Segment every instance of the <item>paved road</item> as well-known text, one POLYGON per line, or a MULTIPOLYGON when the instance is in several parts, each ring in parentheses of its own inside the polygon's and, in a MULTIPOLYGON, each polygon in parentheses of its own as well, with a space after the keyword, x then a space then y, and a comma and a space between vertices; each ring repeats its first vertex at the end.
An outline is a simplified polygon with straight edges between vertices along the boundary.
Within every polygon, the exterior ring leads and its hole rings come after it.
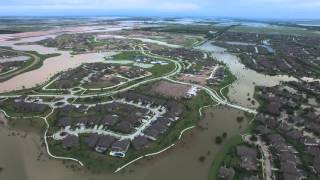
POLYGON ((145 55, 151 57, 158 58, 166 60, 173 62, 177 65, 179 66, 179 68, 175 73, 162 77, 162 79, 164 79, 177 83, 190 85, 195 86, 206 91, 212 99, 223 105, 224 105, 237 109, 253 114, 257 114, 257 112, 256 110, 244 107, 243 107, 239 105, 232 104, 227 101, 227 98, 223 97, 221 98, 216 91, 207 87, 195 84, 177 81, 169 78, 181 72, 182 67, 180 63, 179 62, 172 59, 163 57, 149 53, 147 54, 141 47, 141 52, 145 55))
POLYGON ((194 86, 198 88, 206 91, 212 99, 222 105, 224 105, 237 109, 253 114, 257 114, 257 111, 253 109, 248 108, 233 104, 229 103, 226 99, 222 98, 218 95, 216 91, 204 86, 199 85, 185 82, 182 82, 167 78, 164 78, 167 80, 176 83, 188 85, 194 86))
POLYGON ((68 134, 76 135, 81 134, 97 133, 99 134, 110 135, 117 138, 122 140, 124 139, 128 139, 132 140, 136 137, 140 135, 144 130, 154 122, 158 119, 157 118, 163 115, 167 112, 166 108, 159 106, 160 107, 151 108, 150 106, 146 106, 139 104, 122 100, 116 100, 109 102, 111 103, 116 102, 118 103, 130 105, 139 108, 146 109, 146 108, 151 111, 153 115, 147 119, 138 127, 136 129, 133 133, 129 134, 123 134, 114 132, 109 130, 103 129, 97 128, 99 127, 93 128, 87 128, 85 127, 77 129, 63 129, 57 132, 53 135, 54 140, 59 140, 65 138, 65 137, 60 136, 61 132, 65 132, 68 134))

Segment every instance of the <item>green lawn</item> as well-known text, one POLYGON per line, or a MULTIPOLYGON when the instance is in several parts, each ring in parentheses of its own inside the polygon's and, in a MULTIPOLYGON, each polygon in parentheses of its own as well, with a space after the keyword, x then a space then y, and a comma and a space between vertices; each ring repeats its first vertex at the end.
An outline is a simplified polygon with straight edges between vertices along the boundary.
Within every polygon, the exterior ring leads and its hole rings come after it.
POLYGON ((83 88, 88 88, 86 89, 95 88, 93 89, 98 88, 104 88, 116 85, 116 84, 110 81, 104 81, 100 80, 102 81, 93 82, 89 82, 82 85, 83 88))
POLYGON ((148 71, 152 73, 152 77, 159 77, 172 71, 175 69, 175 64, 170 62, 168 65, 156 65, 150 68, 148 68, 148 71))
POLYGON ((222 150, 216 155, 211 167, 209 171, 208 180, 218 180, 218 175, 219 169, 224 162, 228 159, 230 159, 230 157, 228 154, 229 150, 234 147, 238 145, 243 143, 243 141, 240 135, 236 135, 226 142, 223 146, 224 146, 222 150))
POLYGON ((137 57, 140 56, 144 56, 139 52, 135 52, 129 51, 131 52, 124 52, 117 54, 113 56, 112 55, 112 59, 117 60, 132 60, 137 57))

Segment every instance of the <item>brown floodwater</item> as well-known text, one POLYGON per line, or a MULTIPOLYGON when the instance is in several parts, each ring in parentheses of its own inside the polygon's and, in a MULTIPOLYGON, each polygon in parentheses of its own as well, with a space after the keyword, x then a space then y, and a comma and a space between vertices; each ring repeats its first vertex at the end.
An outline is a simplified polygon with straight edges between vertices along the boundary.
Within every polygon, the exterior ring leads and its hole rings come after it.
MULTIPOLYGON (((69 51, 62 51, 55 48, 47 47, 39 45, 26 45, 26 43, 39 41, 50 37, 52 38, 58 35, 45 35, 43 36, 33 37, 18 39, 19 40, 1 41, 0 44, 2 46, 7 46, 13 48, 14 50, 29 51, 35 51, 41 54, 46 54, 57 53, 61 54, 60 56, 49 58, 45 60, 42 66, 38 69, 18 75, 4 82, 0 82, 0 92, 6 92, 15 90, 19 90, 25 88, 31 88, 44 83, 50 79, 54 75, 61 71, 65 71, 71 68, 75 68, 83 63, 90 63, 104 61, 103 57, 111 55, 115 53, 110 52, 106 53, 90 53, 75 55, 71 55, 69 51)), ((159 41, 143 38, 136 39, 145 42, 149 42, 156 43, 167 46, 171 47, 176 45, 169 44, 161 41, 159 41)), ((123 27, 121 28, 109 28, 109 30, 120 30, 125 28, 123 27)))
POLYGON ((0 127, 0 140, 1 144, 0 167, 4 168, 0 175, 0 179, 9 180, 100 180, 104 179, 121 180, 133 179, 134 180, 150 180, 177 179, 194 180, 196 179, 203 180, 207 179, 208 172, 215 155, 224 145, 215 145, 215 137, 221 135, 224 131, 230 137, 241 132, 247 125, 244 121, 241 125, 236 121, 236 117, 243 116, 243 112, 225 107, 209 108, 205 114, 205 118, 200 122, 196 128, 186 133, 176 146, 170 150, 152 158, 141 160, 118 173, 104 174, 92 174, 83 169, 75 172, 58 160, 49 159, 43 147, 41 147, 39 133, 29 129, 25 130, 8 130, 8 128, 0 127), (19 132, 19 135, 11 136, 12 132, 19 132), (202 162, 198 159, 202 156, 206 159, 202 162))
POLYGON ((208 42, 199 47, 199 48, 203 50, 211 52, 213 57, 220 61, 224 62, 230 69, 233 74, 237 77, 237 80, 230 86, 228 96, 231 102, 245 107, 252 108, 257 108, 259 104, 256 101, 254 105, 253 103, 247 99, 254 100, 253 94, 254 95, 255 86, 266 86, 268 87, 278 85, 282 81, 286 82, 287 81, 295 81, 298 79, 284 75, 271 76, 263 74, 247 68, 240 61, 239 57, 228 52, 223 48, 214 45, 210 42, 208 42))
POLYGON ((64 178, 59 173, 60 170, 70 177, 72 176, 73 172, 68 170, 63 166, 61 161, 49 159, 48 155, 47 155, 45 150, 41 144, 40 133, 38 129, 27 127, 17 129, 13 129, 0 125, 0 140, 1 144, 0 163, 0 167, 4 169, 0 173, 0 180, 40 180, 47 179, 58 180, 64 178))
MULTIPOLYGON (((216 154, 224 146, 215 144, 215 137, 226 131, 229 137, 238 134, 247 126, 246 122, 240 124, 235 120, 239 116, 243 116, 243 112, 225 107, 209 108, 205 114, 205 118, 201 120, 196 128, 188 131, 178 143, 170 150, 152 158, 144 159, 126 168, 118 173, 104 174, 92 174, 83 169, 81 169, 75 172, 66 166, 71 166, 59 160, 50 159, 41 145, 40 132, 34 128, 21 127, 13 130, 6 127, 0 126, 0 140, 1 144, 0 165, 3 169, 0 173, 0 179, 9 180, 98 180, 106 179, 119 180, 133 179, 134 180, 161 180, 165 179, 206 180, 208 175, 209 169, 216 154), (202 156, 206 158, 202 162, 198 159, 202 156)), ((266 76, 257 72, 244 68, 237 57, 207 43, 202 46, 202 49, 211 51, 216 58, 226 63, 238 79, 231 87, 229 93, 230 100, 236 103, 248 107, 256 107, 257 105, 252 105, 247 99, 252 97, 255 85, 273 86, 283 81, 295 79, 285 76, 266 76)), ((29 87, 45 82, 51 76, 59 71, 74 67, 83 62, 93 61, 98 60, 104 56, 99 53, 76 56, 72 58, 68 52, 59 51, 62 55, 58 57, 51 58, 45 61, 44 66, 37 70, 22 74, 6 82, 0 83, 0 91, 7 91, 21 88, 22 86, 29 87)), ((18 42, 7 41, 8 45, 18 50, 34 50, 44 54, 58 51, 53 48, 48 48, 41 46, 24 46, 13 45, 18 42)), ((29 38, 21 41, 30 42, 40 39, 34 38, 29 38)))
POLYGON ((16 50, 31 51, 36 51, 41 54, 60 53, 61 55, 56 57, 48 58, 39 69, 33 70, 16 76, 6 81, 0 83, 0 92, 5 92, 22 89, 23 88, 31 88, 37 85, 45 83, 47 81, 54 75, 61 71, 65 71, 71 68, 75 68, 83 63, 87 63, 98 62, 103 61, 103 57, 110 55, 112 53, 94 53, 75 55, 72 56, 69 51, 60 51, 55 48, 51 48, 38 45, 15 45, 18 43, 34 42, 53 36, 44 36, 40 37, 25 38, 15 41, 7 41, 1 42, 1 46, 7 46, 11 47, 16 50))

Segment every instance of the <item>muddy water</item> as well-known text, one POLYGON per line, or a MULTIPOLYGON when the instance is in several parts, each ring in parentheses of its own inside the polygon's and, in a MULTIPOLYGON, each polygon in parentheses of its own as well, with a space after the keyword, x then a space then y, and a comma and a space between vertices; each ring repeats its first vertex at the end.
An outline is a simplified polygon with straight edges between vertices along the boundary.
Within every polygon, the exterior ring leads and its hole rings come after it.
POLYGON ((137 40, 147 43, 152 43, 160 45, 169 47, 174 48, 180 48, 183 46, 168 43, 166 42, 152 39, 137 37, 128 37, 117 35, 101 35, 97 37, 104 38, 108 38, 125 39, 130 39, 137 40))
POLYGON ((217 58, 220 61, 224 62, 230 69, 233 74, 237 77, 237 81, 232 84, 229 89, 229 97, 232 102, 246 107, 253 108, 258 107, 258 103, 252 104, 252 102, 248 100, 250 97, 251 101, 253 99, 254 90, 255 86, 274 86, 278 84, 282 81, 295 81, 296 79, 292 77, 280 75, 278 76, 271 76, 263 74, 247 68, 242 64, 240 63, 240 59, 236 56, 228 52, 223 48, 216 46, 212 45, 211 42, 207 42, 200 47, 199 48, 206 51, 212 52, 213 57, 217 58))
MULTIPOLYGON (((244 114, 236 110, 223 107, 224 108, 211 109, 207 111, 204 119, 200 122, 198 127, 187 133, 183 137, 174 148, 156 157, 139 161, 135 164, 116 174, 101 174, 97 175, 88 173, 84 169, 78 172, 74 172, 63 165, 61 161, 55 160, 50 160, 40 144, 40 137, 38 133, 28 130, 29 134, 25 137, 17 136, 7 136, 12 132, 6 128, 0 127, 0 143, 1 141, 0 167, 4 168, 0 175, 0 179, 17 180, 44 180, 98 180, 102 179, 123 180, 129 179, 138 180, 159 180, 168 179, 203 180, 207 179, 208 172, 211 164, 217 152, 221 149, 222 145, 216 145, 214 141, 216 136, 220 135, 224 132, 228 132, 228 138, 242 131, 235 118, 244 114), (202 163, 198 160, 202 155, 206 158, 202 163), (40 160, 37 159, 40 153, 40 160)), ((235 56, 225 52, 223 49, 205 43, 201 48, 205 50, 212 51, 214 56, 227 64, 238 79, 232 86, 229 93, 230 99, 236 103, 241 104, 245 106, 252 107, 251 103, 247 101, 248 97, 252 98, 252 96, 255 84, 259 85, 272 86, 277 84, 283 80, 290 80, 294 79, 284 76, 277 76, 273 77, 263 75, 251 70, 245 69, 243 65, 239 63, 239 59, 235 56)), ((67 59, 73 59, 85 62, 91 60, 91 56, 100 58, 99 54, 94 54, 88 56, 78 55, 84 58, 75 57, 71 58, 69 53, 63 51, 61 56, 48 59, 45 63, 51 62, 54 64, 46 64, 34 74, 28 75, 34 71, 22 74, 6 82, 6 85, 0 84, 1 91, 19 88, 24 84, 28 87, 36 82, 40 83, 50 77, 50 73, 45 72, 46 70, 54 73, 51 68, 61 72, 61 68, 76 66, 76 64, 67 65, 70 63, 67 59), (22 82, 27 80, 27 83, 22 82), (45 66, 46 68, 41 71, 45 66)), ((28 50, 36 50, 41 53, 45 53, 58 52, 53 48, 47 48, 40 46, 16 46, 12 44, 15 49, 28 50)), ((241 127, 246 127, 245 121, 241 127)))
POLYGON ((55 74, 61 71, 64 71, 70 68, 74 68, 78 66, 83 63, 97 62, 102 61, 104 56, 110 55, 110 53, 94 53, 77 55, 71 56, 70 52, 64 51, 60 51, 55 48, 51 48, 38 45, 16 45, 16 43, 34 42, 43 39, 50 37, 48 36, 44 36, 40 37, 26 38, 16 41, 7 41, 1 42, 1 46, 9 46, 16 50, 32 51, 36 51, 41 54, 58 53, 62 54, 59 56, 50 58, 44 61, 43 65, 41 68, 28 72, 19 75, 7 81, 0 83, 0 92, 5 92, 14 90, 18 90, 23 88, 30 88, 43 83, 47 81, 55 74))
POLYGON ((65 171, 64 173, 71 176, 74 174, 71 170, 69 171, 63 166, 61 161, 49 159, 48 155, 46 154, 45 149, 41 147, 39 133, 36 129, 29 128, 26 130, 14 130, 4 127, 0 125, 0 140, 1 144, 0 149, 1 150, 0 157, 0 167, 4 169, 0 173, 0 180, 39 180, 48 179, 52 179, 58 180, 66 176, 59 174, 59 171, 65 171), (51 171, 52 168, 55 171, 51 171))
MULTIPOLYGON (((93 53, 76 55, 72 56, 69 51, 63 51, 48 47, 37 45, 19 45, 19 43, 36 42, 50 37, 54 37, 57 35, 46 35, 44 36, 25 38, 18 40, 4 41, 0 42, 0 46, 7 46, 11 47, 16 50, 31 51, 35 51, 41 54, 60 53, 61 55, 57 57, 53 57, 46 60, 41 68, 25 73, 19 75, 7 81, 0 83, 0 92, 6 92, 26 88, 30 88, 40 84, 42 84, 49 80, 53 75, 61 71, 64 71, 70 68, 74 68, 78 66, 83 63, 99 62, 103 60, 103 57, 111 55, 110 53, 93 53)), ((145 42, 154 43, 170 47, 181 47, 179 46, 170 44, 160 41, 143 38, 132 38, 145 42)), ((120 31, 120 28, 116 29, 120 31)), ((124 36, 120 38, 125 38, 124 36)))
MULTIPOLYGON (((135 164, 130 166, 123 171, 116 174, 101 174, 97 175, 89 173, 83 170, 74 172, 63 165, 61 161, 53 160, 49 160, 43 148, 40 148, 40 138, 36 133, 32 133, 28 130, 29 134, 24 138, 16 136, 7 136, 11 132, 6 128, 0 127, 0 140, 1 144, 0 167, 4 168, 0 175, 0 179, 9 180, 76 180, 100 180, 104 179, 121 180, 133 179, 134 180, 161 180, 165 179, 206 180, 210 166, 216 153, 221 149, 222 145, 215 145, 215 137, 227 131, 228 137, 237 134, 241 131, 240 125, 235 118, 244 114, 236 110, 224 108, 211 109, 206 111, 204 120, 201 121, 198 127, 189 132, 187 132, 174 148, 160 155, 150 159, 146 159, 139 161, 135 164), (200 156, 204 156, 206 159, 202 162, 198 161, 200 156), (44 152, 39 161, 37 159, 40 152, 44 152)), ((246 127, 246 122, 243 122, 242 127, 246 127)))

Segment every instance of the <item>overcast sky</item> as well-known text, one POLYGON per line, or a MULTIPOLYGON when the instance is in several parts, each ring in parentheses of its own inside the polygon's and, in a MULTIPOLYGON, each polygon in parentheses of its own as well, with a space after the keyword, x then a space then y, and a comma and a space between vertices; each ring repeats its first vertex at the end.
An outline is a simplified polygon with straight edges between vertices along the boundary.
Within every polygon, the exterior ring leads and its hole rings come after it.
POLYGON ((18 16, 25 15, 62 15, 125 15, 123 16, 130 15, 153 15, 157 16, 161 15, 176 16, 217 16, 259 18, 313 18, 317 19, 320 18, 320 0, 0 0, 0 15, 18 16))

